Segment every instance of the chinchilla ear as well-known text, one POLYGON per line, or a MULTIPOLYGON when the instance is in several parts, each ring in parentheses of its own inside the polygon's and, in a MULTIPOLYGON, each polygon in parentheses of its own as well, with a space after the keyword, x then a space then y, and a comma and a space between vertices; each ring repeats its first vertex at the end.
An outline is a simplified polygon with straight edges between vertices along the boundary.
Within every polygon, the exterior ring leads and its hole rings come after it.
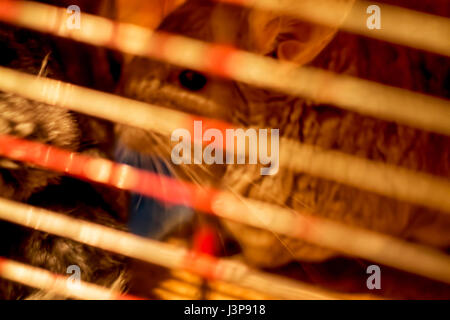
POLYGON ((269 12, 256 10, 252 10, 249 14, 248 19, 249 44, 250 50, 264 55, 273 52, 277 46, 277 40, 282 31, 282 18, 269 12))
MULTIPOLYGON (((264 11, 252 9, 248 16, 248 27, 251 46, 250 50, 261 54, 274 56, 281 60, 287 60, 302 65, 307 63, 314 59, 326 46, 332 39, 338 30, 340 24, 352 7, 354 0, 340 0, 342 3, 342 14, 338 15, 335 25, 331 27, 322 25, 314 24, 305 20, 300 20, 295 17, 278 15, 264 11)), ((318 4, 317 0, 297 0, 296 7, 298 9, 304 7, 305 10, 309 10, 318 4)), ((328 9, 322 5, 324 11, 328 9)))
POLYGON ((302 65, 311 61, 321 52, 332 39, 336 33, 338 29, 329 27, 316 25, 292 19, 287 19, 283 19, 283 24, 281 32, 278 38, 276 49, 276 56, 282 60, 287 60, 302 65))
MULTIPOLYGON (((144 0, 146 1, 138 0, 116 0, 115 5, 115 12, 114 14, 117 20, 121 22, 133 24, 153 30, 157 28, 163 19, 185 2, 187 0, 144 0)), ((129 54, 115 54, 115 56, 119 56, 118 60, 122 60, 123 63, 127 63, 131 61, 133 56, 129 54)))
POLYGON ((116 0, 117 17, 121 22, 125 22, 135 24, 152 29, 156 28, 164 18, 187 0, 144 0, 146 1, 138 0, 116 0))

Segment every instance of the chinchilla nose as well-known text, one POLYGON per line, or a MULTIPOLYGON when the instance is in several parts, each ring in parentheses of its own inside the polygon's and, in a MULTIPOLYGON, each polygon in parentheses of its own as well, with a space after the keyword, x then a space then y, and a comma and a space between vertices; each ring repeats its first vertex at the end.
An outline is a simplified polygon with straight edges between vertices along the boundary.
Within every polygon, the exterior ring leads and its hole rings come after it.
POLYGON ((22 137, 26 137, 32 135, 35 130, 35 126, 36 127, 32 122, 27 122, 23 123, 15 124, 14 128, 13 128, 15 136, 16 135, 22 137))
POLYGON ((16 123, 4 118, 3 119, 0 115, 0 134, 12 134, 19 137, 26 137, 32 135, 35 130, 35 126, 33 123, 29 122, 16 123))

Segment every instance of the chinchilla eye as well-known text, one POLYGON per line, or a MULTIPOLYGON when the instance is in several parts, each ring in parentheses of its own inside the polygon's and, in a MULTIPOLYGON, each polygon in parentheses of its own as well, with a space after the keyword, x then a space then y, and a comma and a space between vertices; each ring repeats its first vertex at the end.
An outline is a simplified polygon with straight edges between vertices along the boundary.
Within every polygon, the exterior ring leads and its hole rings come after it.
POLYGON ((180 84, 185 88, 192 91, 196 91, 200 90, 204 88, 207 82, 207 78, 203 75, 194 71, 190 70, 184 70, 178 76, 180 84))

